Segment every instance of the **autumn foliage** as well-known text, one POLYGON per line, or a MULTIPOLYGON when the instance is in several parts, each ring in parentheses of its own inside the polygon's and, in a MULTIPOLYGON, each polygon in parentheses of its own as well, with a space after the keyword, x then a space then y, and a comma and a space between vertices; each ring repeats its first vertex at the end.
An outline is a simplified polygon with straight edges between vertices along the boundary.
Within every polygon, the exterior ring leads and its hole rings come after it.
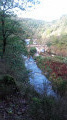
POLYGON ((53 89, 62 95, 66 94, 67 88, 67 64, 56 61, 55 61, 45 58, 39 57, 41 58, 36 58, 37 63, 39 67, 43 72, 43 74, 45 74, 48 79, 52 82, 53 89))

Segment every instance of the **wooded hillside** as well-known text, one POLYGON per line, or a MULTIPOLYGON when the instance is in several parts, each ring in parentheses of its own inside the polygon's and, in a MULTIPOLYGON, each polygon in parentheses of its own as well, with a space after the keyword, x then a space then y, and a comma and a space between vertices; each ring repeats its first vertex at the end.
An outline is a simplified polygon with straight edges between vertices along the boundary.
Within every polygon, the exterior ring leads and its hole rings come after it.
POLYGON ((67 48, 67 15, 65 15, 63 16, 59 19, 51 22, 47 22, 39 20, 29 19, 20 19, 20 23, 21 23, 23 29, 24 29, 26 36, 26 38, 30 38, 31 39, 31 43, 33 43, 33 42, 36 38, 36 43, 38 44, 42 44, 45 45, 46 43, 49 48, 49 52, 52 53, 63 56, 67 56, 67 52, 66 54, 67 48))

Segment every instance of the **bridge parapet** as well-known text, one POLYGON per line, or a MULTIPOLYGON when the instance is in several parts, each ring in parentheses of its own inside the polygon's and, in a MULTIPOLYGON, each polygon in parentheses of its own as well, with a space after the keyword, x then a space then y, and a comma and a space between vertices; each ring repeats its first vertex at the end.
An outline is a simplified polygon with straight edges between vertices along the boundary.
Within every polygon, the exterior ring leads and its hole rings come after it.
POLYGON ((43 53, 46 51, 48 50, 46 49, 48 49, 46 45, 36 45, 30 44, 32 45, 27 45, 28 50, 30 50, 31 47, 35 47, 36 48, 38 53, 44 52, 43 53))

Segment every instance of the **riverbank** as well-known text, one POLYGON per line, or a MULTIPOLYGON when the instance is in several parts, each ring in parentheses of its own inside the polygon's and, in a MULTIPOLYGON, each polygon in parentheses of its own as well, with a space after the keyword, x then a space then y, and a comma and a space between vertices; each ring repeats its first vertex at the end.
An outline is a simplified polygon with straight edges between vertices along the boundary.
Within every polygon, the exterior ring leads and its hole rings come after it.
POLYGON ((59 58, 61 57, 55 57, 57 56, 53 57, 46 57, 42 56, 44 57, 38 56, 40 57, 35 57, 35 59, 39 68, 43 71, 43 75, 44 73, 48 79, 52 82, 52 86, 54 90, 62 96, 67 94, 67 63, 63 63, 61 59, 61 62, 59 58))
POLYGON ((29 75, 29 79, 31 86, 32 84, 34 88, 39 94, 43 95, 41 94, 44 94, 48 96, 52 96, 56 98, 58 97, 56 93, 53 91, 51 83, 45 76, 45 75, 42 74, 42 72, 38 67, 35 61, 31 55, 29 58, 25 56, 23 56, 25 61, 25 65, 28 71, 29 70, 30 71, 29 75))
MULTIPOLYGON (((8 119, 6 120, 19 120, 17 119, 22 120, 22 119, 25 120, 55 120, 53 119, 58 120, 67 120, 66 113, 67 109, 66 104, 67 106, 66 101, 66 99, 59 99, 57 102, 57 100, 53 98, 55 97, 48 96, 45 94, 39 95, 29 83, 29 81, 25 82, 25 78, 23 82, 23 79, 21 82, 19 91, 16 92, 12 94, 11 93, 8 95, 4 97, 6 98, 0 99, 0 119, 4 120, 8 119)), ((20 82, 18 78, 18 86, 20 82)), ((2 73, 3 75, 3 71, 0 70, 2 73)), ((3 66, 4 71, 5 70, 3 66)), ((4 61, 3 64, 4 66, 4 61)))

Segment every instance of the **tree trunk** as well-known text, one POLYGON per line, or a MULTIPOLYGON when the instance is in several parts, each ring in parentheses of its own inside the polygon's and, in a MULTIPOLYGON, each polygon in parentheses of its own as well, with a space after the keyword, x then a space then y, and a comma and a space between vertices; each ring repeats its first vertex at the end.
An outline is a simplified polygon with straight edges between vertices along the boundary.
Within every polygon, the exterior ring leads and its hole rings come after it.
POLYGON ((3 41, 3 54, 4 56, 6 45, 6 38, 4 36, 3 41))
POLYGON ((4 10, 2 16, 1 22, 2 20, 2 30, 3 42, 3 54, 4 56, 6 45, 6 39, 5 26, 5 17, 4 10))

